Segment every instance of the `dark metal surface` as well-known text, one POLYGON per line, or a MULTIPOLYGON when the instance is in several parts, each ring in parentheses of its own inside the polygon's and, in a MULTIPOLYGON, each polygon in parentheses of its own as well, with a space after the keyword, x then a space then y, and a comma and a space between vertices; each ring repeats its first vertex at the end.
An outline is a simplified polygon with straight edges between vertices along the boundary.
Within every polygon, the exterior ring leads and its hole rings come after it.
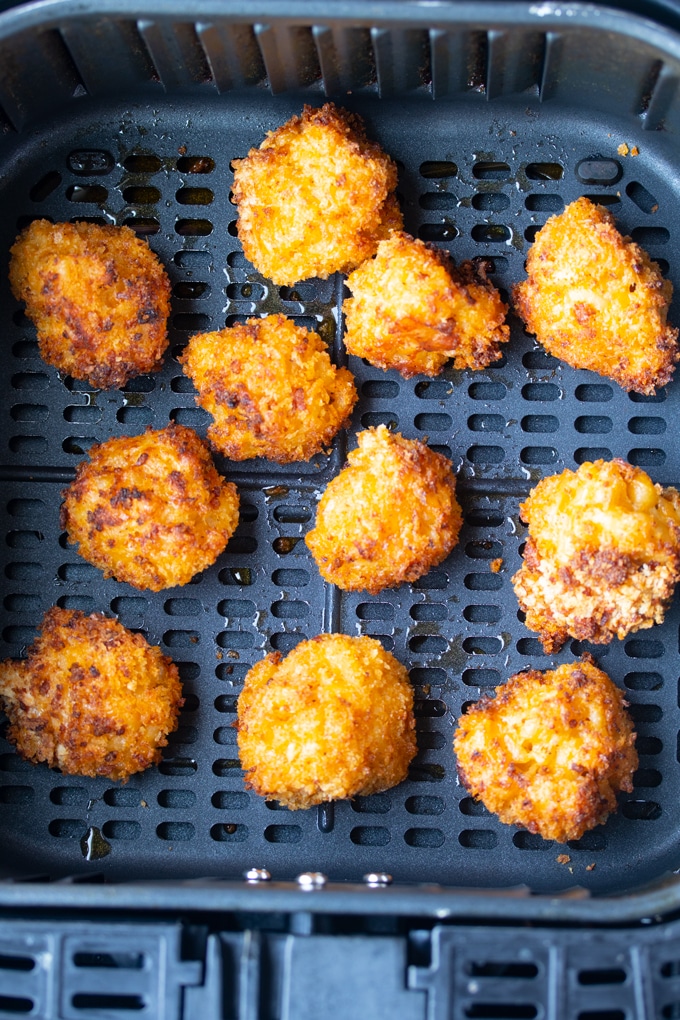
POLYGON ((580 193, 608 203, 623 230, 641 241, 678 287, 676 124, 674 36, 664 52, 656 29, 614 34, 622 15, 611 16, 603 64, 603 21, 581 14, 560 33, 527 12, 502 32, 460 7, 462 25, 394 32, 376 16, 372 35, 335 23, 306 28, 291 50, 286 21, 231 29, 226 22, 110 21, 101 13, 96 32, 73 15, 40 38, 44 63, 37 69, 28 37, 0 83, 0 102, 7 124, 0 165, 5 215, 0 226, 0 329, 5 357, 2 380, 2 657, 21 654, 49 605, 108 611, 164 648, 180 665, 189 702, 162 765, 120 786, 68 777, 22 763, 7 744, 0 753, 3 867, 8 877, 105 874, 110 880, 237 878, 249 867, 266 867, 277 880, 320 869, 334 880, 357 881, 368 871, 389 871, 397 882, 434 882, 450 887, 528 887, 545 894, 579 885, 599 893, 623 893, 672 871, 678 863, 678 602, 663 626, 595 651, 601 664, 627 693, 638 730, 641 769, 617 816, 567 849, 571 862, 556 862, 565 849, 502 825, 471 801, 456 780, 450 737, 462 706, 524 666, 568 661, 583 649, 575 644, 550 660, 520 621, 509 578, 520 563, 519 501, 539 477, 599 456, 622 456, 646 468, 656 481, 680 484, 680 451, 674 434, 680 391, 677 381, 651 400, 627 395, 611 382, 564 367, 538 350, 514 317, 506 358, 488 371, 410 380, 349 360, 361 394, 348 440, 361 428, 384 421, 447 452, 458 471, 466 522, 458 548, 421 582, 370 598, 325 589, 303 543, 319 494, 345 457, 343 436, 330 456, 292 470, 261 462, 218 466, 240 487, 244 511, 237 534, 215 566, 186 588, 150 595, 102 578, 65 543, 57 522, 60 492, 91 442, 176 420, 204 431, 206 422, 175 359, 189 335, 247 315, 281 310, 320 330, 341 362, 340 279, 278 290, 245 263, 235 234, 229 163, 307 102, 324 101, 314 59, 333 83, 334 98, 365 116, 369 131, 401 165, 399 191, 408 230, 449 249, 455 258, 492 257, 495 283, 506 290, 519 278, 534 229, 580 193), (405 785, 381 795, 310 812, 281 811, 243 790, 232 724, 240 684, 249 665, 274 648, 283 651, 325 629, 376 635, 409 667, 416 691, 420 751, 405 785), (36 215, 60 219, 91 217, 139 226, 168 269, 174 287, 170 351, 161 373, 134 381, 126 390, 101 393, 57 376, 37 355, 34 331, 8 292, 6 255, 18 228, 36 215), (639 147, 639 156, 617 154, 622 142, 639 147), (40 72, 43 92, 26 85, 40 72), (505 562, 497 575, 488 566, 498 556, 505 562))

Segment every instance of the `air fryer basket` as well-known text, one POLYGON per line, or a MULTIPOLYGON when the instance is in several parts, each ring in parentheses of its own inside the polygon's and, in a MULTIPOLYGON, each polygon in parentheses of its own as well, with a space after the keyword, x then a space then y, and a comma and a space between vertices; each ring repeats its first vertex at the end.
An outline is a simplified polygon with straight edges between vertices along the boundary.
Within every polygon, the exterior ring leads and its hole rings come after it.
POLYGON ((641 757, 633 791, 607 823, 565 848, 498 823, 457 782, 450 740, 463 706, 520 669, 570 661, 587 647, 573 642, 551 659, 520 620, 510 578, 519 565, 523 534, 517 505, 539 478, 599 457, 621 456, 666 484, 680 484, 680 448, 676 436, 680 380, 650 398, 626 393, 604 378, 570 369, 539 349, 514 316, 505 357, 485 371, 406 380, 344 355, 341 338, 342 277, 277 289, 245 261, 236 234, 230 164, 308 102, 318 106, 328 97, 363 116, 370 134, 399 162, 399 193, 407 230, 464 258, 490 258, 494 282, 506 292, 521 277, 528 246, 546 218, 583 193, 612 209, 622 230, 644 246, 679 287, 677 144, 679 37, 630 14, 577 6, 387 4, 370 17, 362 4, 261 6, 155 3, 152 12, 121 3, 38 5, 0 17, 0 276, 2 461, 2 657, 21 656, 48 606, 110 612, 178 661, 188 702, 161 765, 121 785, 66 776, 22 761, 4 740, 0 745, 0 859, 7 878, 104 875, 108 880, 240 878, 248 867, 266 867, 280 881, 310 870, 353 883, 370 871, 389 872, 397 883, 437 883, 445 887, 527 887, 549 894, 578 885, 595 893, 620 894, 660 879, 680 865, 678 732, 679 618, 677 599, 662 625, 606 647, 588 648, 629 698, 641 757), (58 524, 61 491, 92 443, 177 421, 205 432, 207 420, 176 360, 190 333, 278 310, 319 331, 355 375, 360 396, 350 431, 328 456, 291 468, 260 461, 217 466, 242 492, 242 522, 223 556, 189 585, 154 595, 102 577, 67 544, 58 524), (286 811, 245 791, 232 725, 242 679, 252 662, 325 630, 376 636, 408 666, 416 692, 419 750, 406 783, 383 794, 303 812, 286 811), (146 237, 165 265, 173 285, 170 349, 161 373, 135 379, 123 390, 103 392, 58 374, 39 359, 34 329, 8 291, 7 254, 18 230, 35 217, 129 224, 146 237), (324 586, 303 542, 323 486, 337 473, 358 429, 384 422, 445 452, 456 465, 466 525, 448 560, 419 581, 371 598, 324 586))

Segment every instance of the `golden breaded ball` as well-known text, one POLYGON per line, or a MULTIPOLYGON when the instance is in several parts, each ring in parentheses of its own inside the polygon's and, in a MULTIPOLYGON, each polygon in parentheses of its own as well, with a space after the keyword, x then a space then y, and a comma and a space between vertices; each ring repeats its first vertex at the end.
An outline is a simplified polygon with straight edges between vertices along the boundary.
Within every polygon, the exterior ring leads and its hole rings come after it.
POLYGON ((375 252, 379 240, 392 228, 401 229, 402 219, 394 193, 397 181, 396 166, 377 144, 367 140, 362 119, 327 102, 320 110, 305 106, 301 116, 295 116, 267 136, 258 149, 251 149, 246 158, 233 161, 234 177, 233 195, 238 208, 238 234, 245 254, 255 267, 277 285, 290 285, 310 277, 326 278, 333 273, 350 271, 375 252))
POLYGON ((413 694, 406 669, 375 638, 324 634, 298 644, 284 659, 280 653, 272 653, 249 670, 238 703, 238 746, 247 786, 259 794, 294 809, 305 808, 328 801, 372 794, 392 787, 406 778, 408 766, 416 752, 413 694))
POLYGON ((619 459, 583 463, 576 472, 568 470, 540 481, 520 507, 521 517, 530 526, 522 566, 512 580, 528 628, 537 631, 547 653, 557 652, 569 636, 602 644, 662 621, 680 574, 680 492, 654 484, 644 471, 619 459))
POLYGON ((663 278, 657 264, 630 238, 620 236, 610 211, 582 197, 568 206, 561 215, 551 217, 538 233, 527 259, 528 279, 513 288, 514 304, 529 330, 549 352, 575 368, 588 369, 612 379, 626 389, 649 395, 669 381, 680 355, 677 342, 678 330, 667 324, 667 315, 672 296, 672 284, 663 278))
POLYGON ((353 296, 344 302, 343 309, 346 319, 345 345, 348 351, 383 369, 396 369, 406 378, 422 373, 431 376, 437 375, 451 357, 457 369, 481 369, 501 357, 500 345, 509 339, 509 328, 505 323, 507 308, 496 289, 472 262, 464 262, 456 269, 449 255, 403 232, 395 232, 379 243, 375 259, 366 261, 348 277, 346 283, 353 296))
POLYGON ((633 791, 632 776, 638 765, 633 728, 623 696, 610 678, 590 661, 584 660, 543 673, 533 670, 517 674, 496 689, 496 699, 484 697, 461 716, 453 741, 461 781, 471 794, 507 824, 523 827, 547 840, 562 842, 579 839, 585 832, 604 822, 616 806, 616 793, 633 791))
POLYGON ((308 460, 316 453, 326 451, 337 432, 347 425, 357 397, 353 375, 345 368, 337 368, 332 364, 325 344, 318 334, 297 326, 283 315, 273 315, 262 318, 253 318, 220 331, 193 336, 180 359, 185 373, 198 389, 197 403, 214 417, 206 435, 215 449, 235 461, 261 456, 280 463, 308 460))
POLYGON ((457 541, 462 521, 461 511, 455 495, 455 478, 450 461, 419 440, 408 440, 382 426, 361 432, 358 436, 358 448, 349 453, 346 467, 329 483, 318 505, 315 528, 306 535, 306 542, 324 579, 345 590, 364 590, 374 595, 386 588, 417 579, 445 559, 457 541))
POLYGON ((101 614, 89 614, 52 607, 43 617, 40 633, 23 661, 7 660, 0 665, 0 700, 9 718, 8 738, 24 758, 60 769, 65 774, 106 777, 123 781, 161 760, 161 748, 167 745, 167 734, 175 729, 183 700, 177 667, 157 646, 150 646, 142 636, 128 631, 122 624, 101 614))
POLYGON ((79 553, 108 576, 151 591, 188 583, 195 574, 212 564, 225 548, 238 523, 239 497, 235 486, 217 473, 208 448, 192 429, 174 423, 162 430, 148 430, 140 436, 114 438, 90 448, 89 460, 78 464, 75 481, 65 490, 60 522, 71 543, 79 543, 79 553))
POLYGON ((162 264, 143 239, 138 238, 130 228, 80 222, 52 224, 45 219, 32 222, 19 236, 11 250, 10 281, 15 298, 25 301, 27 315, 37 326, 40 354, 46 362, 59 370, 98 388, 122 387, 131 377, 159 369, 168 341, 166 326, 169 313, 170 285, 162 264))

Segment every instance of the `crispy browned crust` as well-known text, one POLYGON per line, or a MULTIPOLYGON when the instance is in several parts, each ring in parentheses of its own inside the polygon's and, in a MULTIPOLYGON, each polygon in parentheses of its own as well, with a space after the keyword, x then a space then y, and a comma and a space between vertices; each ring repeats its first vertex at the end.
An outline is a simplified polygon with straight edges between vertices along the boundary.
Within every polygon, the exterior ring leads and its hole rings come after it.
POLYGON ((455 495, 455 478, 450 460, 429 449, 425 443, 393 434, 382 425, 358 434, 358 448, 348 454, 347 466, 328 485, 318 505, 315 528, 306 535, 306 542, 324 579, 345 590, 365 590, 372 594, 407 581, 414 581, 444 559, 456 543, 462 521, 461 511, 455 495))
POLYGON ((627 390, 650 394, 670 380, 680 353, 677 342, 678 330, 667 324, 667 315, 672 296, 672 284, 663 278, 657 264, 632 240, 619 234, 610 211, 582 197, 569 205, 561 215, 551 217, 538 233, 527 259, 528 279, 513 288, 515 309, 546 350, 574 367, 588 369, 611 378, 627 390))
POLYGON ((320 110, 305 106, 302 115, 294 117, 269 134, 258 149, 251 149, 246 158, 233 161, 234 175, 233 195, 239 211, 238 232, 246 257, 266 276, 279 285, 289 285, 309 277, 327 278, 333 271, 348 272, 374 253, 379 240, 392 228, 401 228, 402 220, 394 192, 397 181, 396 166, 377 144, 367 140, 362 119, 327 102, 320 110))
POLYGON ((454 739, 459 775, 466 788, 504 823, 523 827, 549 840, 566 841, 579 839, 585 832, 604 822, 616 806, 616 793, 633 791, 632 775, 638 765, 633 728, 623 696, 607 675, 586 659, 543 673, 533 670, 518 674, 496 689, 496 699, 484 697, 460 718, 454 739))
POLYGON ((583 464, 576 473, 568 470, 540 481, 519 509, 529 528, 522 566, 512 580, 528 628, 537 631, 547 653, 557 652, 569 636, 602 644, 662 621, 680 574, 680 492, 654 484, 644 471, 617 459, 583 464))
POLYGON ((238 746, 247 786, 264 796, 296 810, 324 802, 375 793, 392 787, 406 778, 408 766, 416 752, 413 693, 405 667, 373 638, 323 634, 299 644, 285 659, 278 652, 267 656, 248 671, 238 705, 238 746))
POLYGON ((451 357, 457 369, 481 369, 501 357, 500 345, 509 339, 509 327, 504 323, 507 309, 495 287, 473 263, 465 262, 456 268, 448 254, 402 232, 395 232, 379 243, 375 259, 366 261, 348 277, 346 283, 353 296, 343 304, 347 330, 344 339, 348 351, 383 369, 397 369, 407 378, 420 373, 432 376, 438 374, 451 357))
POLYGON ((347 425, 357 397, 353 376, 346 368, 336 368, 330 360, 326 346, 318 334, 297 326, 283 315, 254 318, 218 332, 194 335, 179 360, 198 391, 197 402, 213 416, 214 420, 208 430, 208 437, 214 448, 236 461, 260 456, 282 463, 305 460, 327 449, 337 432, 347 425))
POLYGON ((7 660, 0 665, 0 700, 10 720, 8 738, 24 758, 59 768, 63 773, 86 776, 102 776, 121 781, 161 760, 161 748, 167 744, 167 734, 176 729, 179 711, 183 704, 177 667, 155 646, 150 646, 141 635, 129 632, 122 624, 101 614, 85 614, 53 607, 45 614, 39 635, 23 661, 7 660))
POLYGON ((239 497, 235 486, 222 478, 215 469, 208 447, 191 429, 173 423, 162 430, 148 430, 140 436, 114 438, 90 448, 90 459, 77 465, 75 480, 64 492, 60 523, 72 543, 79 543, 79 553, 105 573, 136 587, 154 591, 188 583, 196 573, 212 564, 222 552, 238 523, 239 497))
POLYGON ((37 327, 40 352, 45 361, 59 370, 98 388, 122 387, 133 376, 159 369, 168 341, 166 326, 170 305, 170 285, 162 265, 146 243, 129 228, 80 222, 52 224, 43 219, 32 223, 20 234, 11 250, 10 281, 15 298, 26 302, 26 311, 37 327))

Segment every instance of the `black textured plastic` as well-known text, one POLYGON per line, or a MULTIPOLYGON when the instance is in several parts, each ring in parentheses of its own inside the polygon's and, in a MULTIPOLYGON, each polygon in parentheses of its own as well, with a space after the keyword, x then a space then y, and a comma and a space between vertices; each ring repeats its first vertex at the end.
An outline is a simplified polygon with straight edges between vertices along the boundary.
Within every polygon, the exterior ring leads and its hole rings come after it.
MULTIPOLYGON (((343 463, 345 436, 330 455, 291 469, 259 461, 217 465, 241 489, 242 517, 236 535, 215 565, 187 586, 153 595, 103 577, 80 558, 58 529, 60 493, 92 442, 177 420, 204 433, 207 420, 175 358, 193 331, 218 328, 246 316, 281 311, 320 331, 341 363, 341 278, 276 289, 245 261, 236 236, 230 164, 308 101, 324 101, 311 73, 290 70, 312 39, 322 62, 331 27, 304 34, 286 51, 280 25, 244 29, 237 92, 218 94, 214 62, 197 63, 197 38, 216 46, 214 33, 138 23, 146 49, 133 49, 121 28, 105 27, 130 57, 129 95, 94 102, 83 93, 106 91, 102 69, 82 56, 84 28, 74 19, 59 35, 59 56, 50 59, 76 98, 55 118, 14 136, 23 112, 0 90, 8 124, 0 231, 0 328, 5 363, 0 384, 2 424, 2 657, 22 655, 49 605, 112 612, 178 661, 188 702, 161 765, 121 785, 68 777, 23 762, 4 741, 0 748, 0 807, 4 870, 12 876, 104 873, 112 879, 239 877, 248 866, 266 867, 279 879, 310 869, 354 881, 370 870, 388 871, 396 880, 493 887, 523 883, 543 893, 579 884, 598 892, 622 891, 652 880, 678 865, 678 600, 663 625, 594 651, 601 665, 626 692, 637 729, 640 770, 617 815, 576 843, 563 847, 498 823, 458 784, 450 739, 463 706, 526 665, 542 668, 573 659, 584 647, 573 643, 554 659, 519 620, 510 578, 519 565, 523 533, 517 506, 536 479, 597 457, 623 456, 663 483, 680 484, 680 451, 675 435, 680 382, 649 399, 626 394, 610 381, 565 367, 536 347, 515 318, 505 359, 481 373, 446 371, 436 379, 404 379, 349 358, 361 394, 347 442, 362 428, 384 422, 447 453, 456 467, 466 523, 454 553, 419 582, 374 597, 340 592, 323 584, 303 542, 321 490, 343 463), (328 630, 376 636, 408 666, 416 692, 419 750, 406 783, 383 794, 304 813, 282 810, 244 790, 233 725, 239 689, 248 667, 271 649, 286 652, 302 639, 328 630), (41 362, 33 328, 9 293, 6 256, 18 229, 38 216, 132 224, 161 256, 173 284, 170 349, 161 373, 136 379, 124 391, 92 391, 41 362)), ((375 30, 363 85, 349 93, 341 75, 331 91, 339 103, 364 115, 369 133, 400 163, 399 194, 408 231, 449 249, 455 258, 492 258, 494 282, 505 291, 521 277, 528 245, 545 219, 582 193, 609 205, 623 231, 642 243, 679 287, 678 179, 671 169, 668 133, 648 130, 675 112, 664 92, 665 73, 637 42, 613 112, 601 83, 591 104, 575 86, 567 97, 554 62, 577 44, 523 28, 514 33, 460 33, 444 43, 436 33, 375 30), (465 72, 450 58, 448 99, 430 101, 454 44, 466 47, 465 72), (425 40, 430 69, 412 60, 425 40)), ((354 56, 369 52, 362 33, 354 56)))
POLYGON ((431 933, 411 933, 413 949, 420 943, 431 951, 429 965, 409 967, 409 987, 427 991, 427 1015, 441 1020, 445 1017, 456 1018, 484 1017, 505 1018, 572 1017, 617 1020, 630 1016, 641 1019, 646 1015, 665 1018, 675 1017, 680 1007, 680 988, 678 960, 678 923, 664 926, 662 938, 658 929, 630 931, 540 931, 504 930, 490 948, 488 929, 472 928, 465 930, 440 928, 431 933))
POLYGON ((47 1020, 104 1017, 110 1019, 138 1015, 179 1020, 190 1015, 184 1008, 184 999, 189 987, 199 985, 203 979, 203 962, 183 959, 185 933, 179 924, 167 923, 139 924, 61 921, 3 921, 0 937, 0 1015, 7 1017, 29 1014, 47 1020))
POLYGON ((235 924, 211 934, 202 925, 180 926, 165 922, 127 923, 4 920, 0 943, 0 1012, 4 1018, 29 1014, 45 1020, 73 1020, 98 1017, 119 1020, 135 1015, 176 1020, 223 1016, 247 1020, 276 1016, 306 1020, 331 1015, 337 1020, 396 1015, 408 1020, 465 1020, 471 1018, 561 1020, 564 1016, 605 1020, 642 1020, 646 1017, 675 1018, 680 1010, 680 932, 678 922, 630 930, 496 927, 463 926, 381 933, 349 932, 328 916, 319 929, 303 932, 279 918, 276 927, 240 930, 235 924))

